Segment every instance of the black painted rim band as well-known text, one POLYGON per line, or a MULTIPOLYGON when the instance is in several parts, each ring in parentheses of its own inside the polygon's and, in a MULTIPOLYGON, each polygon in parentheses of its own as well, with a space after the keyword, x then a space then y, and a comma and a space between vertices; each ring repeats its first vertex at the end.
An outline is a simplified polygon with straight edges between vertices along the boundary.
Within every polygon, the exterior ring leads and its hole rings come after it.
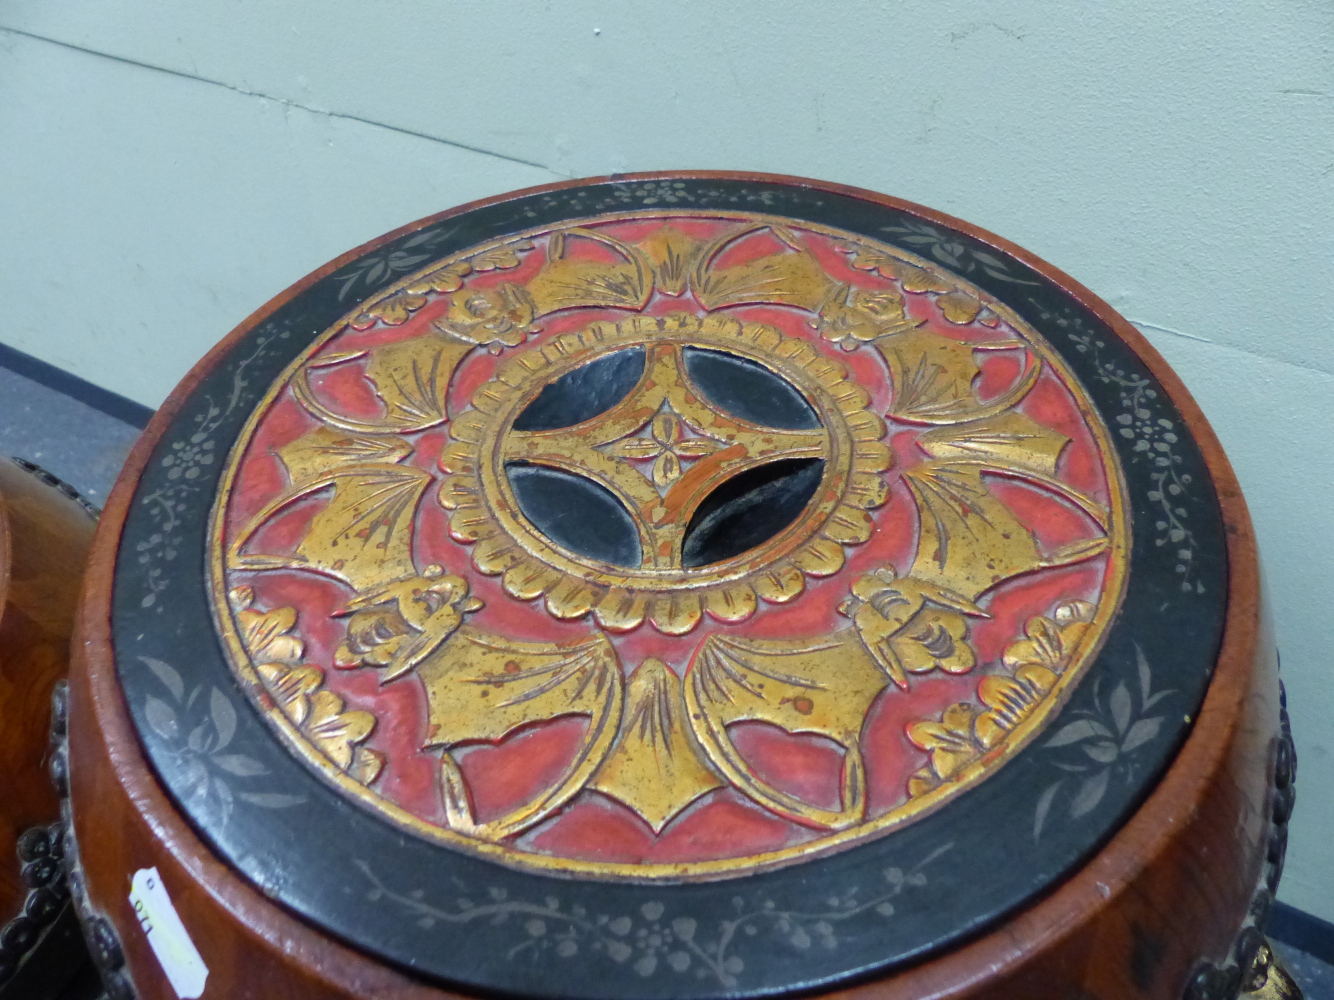
MULTIPOLYGON (((1185 423, 1143 362, 1105 324, 1064 290, 1011 256, 996 268, 997 249, 897 208, 838 192, 761 180, 684 179, 596 183, 486 205, 432 225, 443 234, 432 250, 442 256, 511 232, 575 217, 653 207, 749 209, 835 227, 926 255, 1000 299, 1040 332, 1077 375, 1115 435, 1131 496, 1133 537, 1129 590, 1097 660, 1050 728, 1093 714, 1123 731, 1140 720, 1161 716, 1154 737, 1094 768, 1080 746, 1030 745, 983 784, 893 835, 785 869, 718 883, 648 886, 568 880, 516 871, 418 841, 334 795, 282 746, 237 689, 211 625, 203 559, 209 507, 222 459, 257 397, 309 341, 372 292, 365 267, 345 266, 273 310, 247 333, 192 392, 155 449, 130 505, 115 574, 113 632, 119 676, 148 756, 176 802, 215 850, 267 893, 314 924, 366 951, 445 984, 532 996, 617 998, 755 996, 817 987, 882 972, 970 936, 1055 885, 1108 839, 1149 791, 1187 733, 1211 676, 1226 611, 1226 561, 1221 516, 1203 455, 1185 432, 1172 435, 1170 468, 1190 486, 1171 501, 1189 535, 1162 528, 1163 452, 1139 443, 1163 441, 1163 420, 1180 432, 1185 423), (232 746, 261 761, 268 773, 243 780, 218 771, 208 754, 189 750, 188 732, 207 718, 213 689, 236 707, 232 746), (218 455, 191 479, 171 478, 163 459, 204 431, 218 455), (159 733, 148 714, 149 697, 177 706, 181 724, 176 738, 159 733), (1128 695, 1130 718, 1120 720, 1120 690, 1128 695), (222 781, 231 809, 215 790, 222 781)), ((425 226, 363 256, 386 260, 425 226)))

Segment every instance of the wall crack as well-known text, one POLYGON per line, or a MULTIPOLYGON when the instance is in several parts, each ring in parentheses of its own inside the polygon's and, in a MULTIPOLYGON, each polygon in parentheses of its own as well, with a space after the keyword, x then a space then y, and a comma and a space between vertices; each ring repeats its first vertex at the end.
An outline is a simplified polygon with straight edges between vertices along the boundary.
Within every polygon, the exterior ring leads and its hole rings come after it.
POLYGON ((274 102, 288 108, 383 129, 467 151, 547 171, 558 176, 570 176, 547 165, 433 135, 355 115, 312 107, 289 99, 274 96, 195 74, 151 64, 0 25, 0 33, 21 37, 119 63, 225 89, 241 95, 274 102))

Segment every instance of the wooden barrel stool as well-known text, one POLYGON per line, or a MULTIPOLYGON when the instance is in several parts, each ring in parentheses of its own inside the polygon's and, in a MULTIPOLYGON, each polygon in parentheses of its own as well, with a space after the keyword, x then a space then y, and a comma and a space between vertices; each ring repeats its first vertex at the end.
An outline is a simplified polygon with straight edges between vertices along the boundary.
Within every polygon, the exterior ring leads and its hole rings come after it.
POLYGON ((929 210, 861 190, 771 175, 676 173, 573 182, 483 201, 415 223, 336 260, 264 306, 198 365, 154 418, 107 504, 85 592, 70 697, 71 880, 113 997, 420 998, 491 996, 633 1000, 801 995, 992 1000, 1214 1000, 1257 989, 1288 996, 1261 934, 1283 859, 1295 764, 1281 709, 1274 644, 1260 607, 1255 539, 1235 478, 1199 409, 1159 356, 1127 322, 1070 278, 1004 240, 929 210))
POLYGON ((54 688, 67 672, 70 642, 84 567, 93 536, 98 511, 69 487, 30 462, 0 458, 0 757, 5 771, 4 794, 0 798, 0 998, 30 996, 34 945, 49 939, 47 952, 64 954, 77 946, 78 934, 72 912, 63 916, 68 899, 60 864, 63 838, 59 802, 48 772, 50 708, 54 688), (51 947, 58 936, 65 947, 51 947))

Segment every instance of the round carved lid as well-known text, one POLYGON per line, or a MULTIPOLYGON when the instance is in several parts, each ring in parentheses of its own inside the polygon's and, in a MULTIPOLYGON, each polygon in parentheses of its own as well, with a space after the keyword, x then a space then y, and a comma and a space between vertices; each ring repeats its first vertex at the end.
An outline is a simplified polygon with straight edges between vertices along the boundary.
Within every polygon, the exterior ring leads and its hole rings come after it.
POLYGON ((1198 710, 1221 634, 1226 569, 1217 501, 1199 449, 1168 395, 1116 329, 1112 313, 1051 269, 962 224, 881 196, 779 178, 676 175, 572 184, 509 196, 426 220, 356 251, 296 286, 235 333, 179 395, 131 506, 118 561, 113 622, 120 679, 149 755, 169 791, 217 851, 273 898, 355 946, 445 984, 525 995, 622 998, 769 995, 881 972, 973 933, 1051 887, 1102 843, 1155 782, 1198 710))

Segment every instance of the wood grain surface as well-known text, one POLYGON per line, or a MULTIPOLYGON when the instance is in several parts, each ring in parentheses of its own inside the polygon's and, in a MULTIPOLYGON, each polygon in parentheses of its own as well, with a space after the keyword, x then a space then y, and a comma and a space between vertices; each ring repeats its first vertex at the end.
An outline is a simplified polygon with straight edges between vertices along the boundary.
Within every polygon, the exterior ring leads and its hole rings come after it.
POLYGON ((65 673, 83 569, 95 527, 93 519, 77 502, 10 460, 0 459, 0 763, 4 776, 0 798, 0 923, 18 912, 26 895, 15 850, 17 838, 30 827, 59 819, 58 801, 46 771, 51 692, 54 685, 65 673))

